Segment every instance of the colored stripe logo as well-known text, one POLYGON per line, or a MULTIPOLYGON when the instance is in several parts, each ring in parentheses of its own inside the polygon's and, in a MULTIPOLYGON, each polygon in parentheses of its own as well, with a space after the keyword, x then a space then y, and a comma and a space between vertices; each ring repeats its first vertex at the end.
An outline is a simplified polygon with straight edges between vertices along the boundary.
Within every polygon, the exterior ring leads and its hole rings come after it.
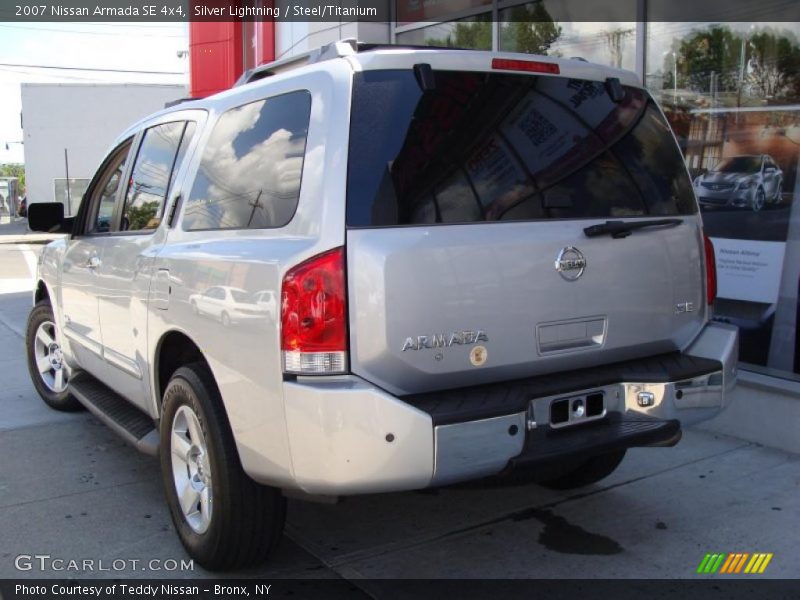
POLYGON ((773 556, 773 553, 707 553, 695 571, 699 574, 759 574, 764 573, 773 556))

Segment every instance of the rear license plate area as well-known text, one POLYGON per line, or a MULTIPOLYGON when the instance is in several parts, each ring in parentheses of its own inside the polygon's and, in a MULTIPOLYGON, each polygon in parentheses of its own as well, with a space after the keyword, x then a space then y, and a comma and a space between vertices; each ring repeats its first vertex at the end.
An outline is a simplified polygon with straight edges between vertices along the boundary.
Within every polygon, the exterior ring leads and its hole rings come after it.
POLYGON ((573 395, 552 400, 549 409, 549 423, 552 428, 561 428, 603 418, 606 414, 605 395, 604 391, 597 391, 573 395))

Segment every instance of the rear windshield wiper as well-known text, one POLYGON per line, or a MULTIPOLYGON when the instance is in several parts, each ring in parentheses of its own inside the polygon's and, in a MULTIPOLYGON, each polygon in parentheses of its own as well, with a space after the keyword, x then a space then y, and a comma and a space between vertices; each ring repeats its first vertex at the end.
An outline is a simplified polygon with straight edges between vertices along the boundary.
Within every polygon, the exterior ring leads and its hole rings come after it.
POLYGON ((654 227, 672 227, 682 224, 682 219, 672 218, 674 219, 663 219, 633 222, 615 221, 607 221, 603 223, 584 228, 584 232, 587 237, 594 237, 609 234, 614 238, 624 238, 630 235, 632 231, 639 229, 654 227))

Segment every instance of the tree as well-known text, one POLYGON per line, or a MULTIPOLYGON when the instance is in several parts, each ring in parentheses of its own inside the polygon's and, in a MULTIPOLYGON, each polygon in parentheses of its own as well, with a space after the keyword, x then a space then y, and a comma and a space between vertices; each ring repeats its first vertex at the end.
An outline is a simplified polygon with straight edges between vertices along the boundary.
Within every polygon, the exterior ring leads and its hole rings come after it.
MULTIPOLYGON (((741 50, 741 39, 726 26, 713 26, 707 29, 692 32, 688 37, 680 41, 676 50, 676 58, 678 66, 678 77, 677 86, 701 92, 711 92, 712 73, 716 75, 716 89, 721 92, 738 90, 739 80, 738 78, 741 50)), ((664 73, 672 73, 672 56, 665 56, 664 73)), ((670 74, 668 83, 665 77, 665 88, 674 85, 670 74)))
POLYGON ((437 46, 472 49, 491 49, 492 43, 492 38, 491 23, 486 21, 474 21, 470 22, 454 22, 452 31, 443 38, 426 38, 425 43, 431 46, 437 46))
POLYGON ((17 177, 19 180, 20 190, 25 189, 25 172, 24 165, 20 164, 10 163, 8 164, 0 164, 0 177, 17 177))
POLYGON ((555 22, 541 3, 517 6, 510 9, 510 19, 500 27, 500 48, 504 50, 543 55, 548 55, 552 46, 560 37, 562 33, 562 27, 555 22))
POLYGON ((140 206, 129 206, 126 216, 128 220, 128 229, 133 230, 139 230, 153 227, 152 219, 156 217, 160 204, 158 201, 143 202, 140 206))
POLYGON ((751 36, 747 45, 747 49, 749 56, 747 81, 753 86, 753 91, 760 96, 772 99, 779 99, 787 96, 796 99, 800 94, 800 47, 795 40, 791 40, 785 36, 780 36, 770 30, 764 30, 751 36))
MULTIPOLYGON (((678 66, 678 77, 677 86, 705 93, 714 92, 737 92, 740 98, 745 91, 756 97, 774 99, 789 98, 796 99, 800 94, 800 47, 796 39, 790 33, 779 33, 771 29, 758 30, 754 33, 738 33, 723 25, 716 25, 702 30, 696 30, 673 46, 678 66)), ((672 57, 667 54, 664 58, 664 89, 674 86, 672 72, 672 57)))

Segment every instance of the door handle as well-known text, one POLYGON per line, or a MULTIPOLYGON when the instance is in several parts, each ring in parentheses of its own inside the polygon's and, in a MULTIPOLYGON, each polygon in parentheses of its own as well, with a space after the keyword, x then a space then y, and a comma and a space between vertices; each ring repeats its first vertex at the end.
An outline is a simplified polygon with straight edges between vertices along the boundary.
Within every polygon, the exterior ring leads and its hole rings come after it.
POLYGON ((101 262, 98 256, 91 256, 85 264, 86 268, 94 270, 101 266, 101 262))

